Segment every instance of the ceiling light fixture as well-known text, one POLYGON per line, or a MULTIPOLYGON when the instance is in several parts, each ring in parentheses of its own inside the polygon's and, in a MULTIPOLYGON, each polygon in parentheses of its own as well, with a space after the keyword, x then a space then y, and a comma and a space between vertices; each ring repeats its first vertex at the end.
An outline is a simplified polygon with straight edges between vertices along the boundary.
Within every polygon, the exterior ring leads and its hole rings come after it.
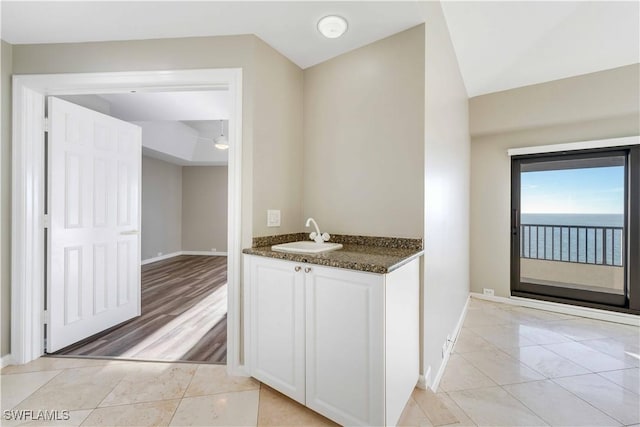
POLYGON ((335 15, 329 15, 322 18, 318 21, 317 27, 319 32, 324 36, 331 39, 337 38, 341 36, 346 32, 348 28, 348 24, 345 18, 335 15))
POLYGON ((214 140, 214 144, 215 148, 222 150, 225 150, 229 148, 229 144, 228 140, 224 135, 224 122, 221 119, 220 122, 221 133, 219 137, 218 137, 214 140))

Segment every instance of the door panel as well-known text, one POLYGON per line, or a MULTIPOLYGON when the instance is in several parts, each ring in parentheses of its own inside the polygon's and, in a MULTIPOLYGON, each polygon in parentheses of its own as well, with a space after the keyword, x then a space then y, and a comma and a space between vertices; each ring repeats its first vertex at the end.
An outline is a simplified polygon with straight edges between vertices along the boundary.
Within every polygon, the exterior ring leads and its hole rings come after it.
POLYGON ((48 135, 49 171, 48 192, 50 224, 48 250, 47 308, 50 314, 50 323, 47 330, 47 351, 52 352, 127 320, 140 314, 140 188, 141 132, 139 127, 50 96, 47 103, 51 127, 48 135))
POLYGON ((93 227, 108 227, 108 185, 109 181, 108 176, 108 169, 109 165, 107 160, 103 158, 98 158, 94 159, 93 178, 93 227))
POLYGON ((93 249, 93 293, 94 299, 93 310, 93 314, 96 315, 108 309, 109 306, 108 295, 109 290, 108 285, 108 260, 107 256, 108 250, 108 245, 104 243, 100 244, 94 244, 93 249))

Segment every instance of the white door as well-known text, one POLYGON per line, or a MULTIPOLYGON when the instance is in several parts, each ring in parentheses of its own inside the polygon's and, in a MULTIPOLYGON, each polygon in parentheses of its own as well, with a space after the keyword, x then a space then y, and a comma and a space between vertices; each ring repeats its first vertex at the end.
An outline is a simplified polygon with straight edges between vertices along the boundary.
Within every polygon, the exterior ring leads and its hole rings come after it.
POLYGON ((250 326, 251 375, 261 381, 293 399, 304 404, 305 398, 305 378, 304 275, 301 265, 291 262, 260 257, 245 257, 250 296, 250 326))
POLYGON ((50 96, 48 100, 49 131, 48 136, 48 203, 49 209, 47 307, 50 318, 47 329, 47 352, 53 352, 105 329, 140 315, 140 198, 141 132, 139 127, 50 96))

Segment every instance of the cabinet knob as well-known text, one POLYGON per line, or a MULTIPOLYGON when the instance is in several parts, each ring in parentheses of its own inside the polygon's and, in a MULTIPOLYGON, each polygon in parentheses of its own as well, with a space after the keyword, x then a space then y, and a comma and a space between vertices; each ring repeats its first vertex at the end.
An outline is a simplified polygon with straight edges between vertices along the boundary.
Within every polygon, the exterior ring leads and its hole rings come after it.
POLYGON ((295 272, 299 272, 301 269, 301 267, 299 266, 297 266, 294 268, 295 272))
POLYGON ((311 272, 311 268, 310 267, 306 267, 305 269, 305 273, 307 273, 311 272))

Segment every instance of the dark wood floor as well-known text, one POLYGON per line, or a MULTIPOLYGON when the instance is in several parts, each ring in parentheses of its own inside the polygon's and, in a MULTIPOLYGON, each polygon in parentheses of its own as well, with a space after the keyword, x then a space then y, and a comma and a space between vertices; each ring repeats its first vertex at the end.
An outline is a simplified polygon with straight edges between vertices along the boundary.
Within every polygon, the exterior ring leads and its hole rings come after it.
POLYGON ((141 316, 65 348, 56 353, 60 355, 108 356, 134 359, 226 363, 227 269, 227 258, 208 256, 180 256, 142 266, 141 316))

